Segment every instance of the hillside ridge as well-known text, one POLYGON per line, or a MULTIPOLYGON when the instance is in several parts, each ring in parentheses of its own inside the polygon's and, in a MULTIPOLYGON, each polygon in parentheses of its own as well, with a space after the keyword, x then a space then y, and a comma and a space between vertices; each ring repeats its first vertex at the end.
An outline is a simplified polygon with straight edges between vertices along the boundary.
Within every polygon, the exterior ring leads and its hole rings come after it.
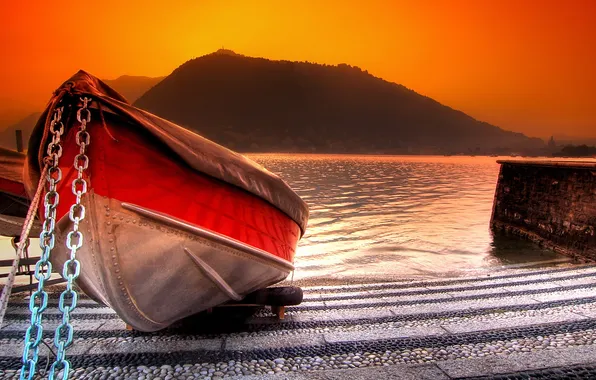
POLYGON ((197 132, 225 146, 245 152, 385 153, 410 154, 507 154, 512 153, 535 154, 545 147, 541 139, 527 137, 520 133, 507 131, 485 122, 479 121, 461 111, 451 108, 401 85, 373 76, 363 69, 347 64, 325 65, 306 62, 280 61, 244 56, 227 50, 213 53, 187 61, 138 99, 135 105, 197 132))

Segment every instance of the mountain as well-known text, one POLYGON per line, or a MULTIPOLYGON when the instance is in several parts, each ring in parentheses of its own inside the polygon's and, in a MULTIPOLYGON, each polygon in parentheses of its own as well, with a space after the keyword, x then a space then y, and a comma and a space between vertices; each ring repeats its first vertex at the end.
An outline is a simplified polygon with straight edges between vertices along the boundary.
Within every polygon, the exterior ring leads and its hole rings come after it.
POLYGON ((306 152, 351 153, 478 154, 536 153, 545 147, 543 140, 529 138, 520 133, 509 132, 480 121, 402 86, 373 76, 357 67, 344 64, 335 66, 247 57, 228 51, 220 51, 186 62, 138 99, 135 105, 193 130, 225 146, 244 152, 306 152))
POLYGON ((35 107, 31 107, 30 105, 16 104, 7 97, 0 94, 0 105, 3 105, 0 108, 0 132, 10 127, 19 122, 26 117, 35 110, 35 107))
POLYGON ((134 76, 124 75, 112 80, 102 80, 107 84, 126 98, 131 103, 133 103, 148 90, 161 81, 165 77, 156 77, 134 76))
MULTIPOLYGON (((8 106, 8 109, 4 109, 0 110, 0 130, 1 130, 16 123, 22 119, 29 114, 31 110, 27 111, 23 110, 15 110, 11 108, 13 107, 8 106)), ((0 98, 0 102, 2 101, 0 98)))
POLYGON ((26 117, 20 121, 8 127, 0 132, 0 146, 9 149, 16 150, 16 130, 23 130, 23 145, 25 150, 27 147, 27 143, 29 139, 31 132, 37 121, 41 115, 41 112, 35 112, 30 114, 26 117))

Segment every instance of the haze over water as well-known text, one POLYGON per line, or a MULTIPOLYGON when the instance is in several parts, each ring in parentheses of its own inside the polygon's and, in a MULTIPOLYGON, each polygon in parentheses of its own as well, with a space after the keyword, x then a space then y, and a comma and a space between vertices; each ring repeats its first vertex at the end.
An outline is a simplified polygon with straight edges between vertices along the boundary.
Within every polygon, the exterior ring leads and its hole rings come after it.
POLYGON ((295 279, 357 280, 365 278, 371 280, 387 280, 399 278, 434 277, 458 274, 479 268, 490 270, 496 266, 527 264, 562 259, 559 255, 518 239, 498 236, 494 238, 489 228, 494 194, 499 172, 496 157, 301 155, 250 155, 250 157, 281 177, 308 203, 311 213, 307 232, 299 244, 296 259, 295 279))

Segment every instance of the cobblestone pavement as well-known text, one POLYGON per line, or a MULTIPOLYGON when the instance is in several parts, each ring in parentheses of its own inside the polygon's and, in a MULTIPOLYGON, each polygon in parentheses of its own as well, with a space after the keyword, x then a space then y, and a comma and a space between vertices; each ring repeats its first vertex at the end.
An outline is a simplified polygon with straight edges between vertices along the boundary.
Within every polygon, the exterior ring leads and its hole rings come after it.
MULTIPOLYGON (((567 265, 546 269, 503 269, 495 274, 437 280, 305 287, 305 302, 287 310, 286 319, 278 322, 268 310, 218 308, 212 313, 189 318, 159 333, 143 333, 125 330, 124 324, 112 310, 83 297, 73 315, 75 342, 69 351, 71 378, 100 379, 209 379, 240 377, 248 378, 331 379, 337 378, 450 379, 595 379, 596 372, 596 265, 573 266, 567 265)), ((28 325, 27 298, 12 297, 0 335, 0 379, 19 378, 24 332, 28 325)), ((45 315, 45 341, 51 347, 53 331, 61 319, 56 307, 58 286, 52 289, 50 306, 45 315)), ((38 368, 45 369, 49 351, 42 345, 38 368)))

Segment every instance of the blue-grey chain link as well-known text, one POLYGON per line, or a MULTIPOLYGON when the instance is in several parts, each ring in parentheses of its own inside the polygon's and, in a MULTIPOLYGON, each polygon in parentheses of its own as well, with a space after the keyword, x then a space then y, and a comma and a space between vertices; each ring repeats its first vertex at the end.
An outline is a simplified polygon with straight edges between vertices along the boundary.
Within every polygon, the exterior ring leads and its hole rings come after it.
POLYGON ((58 165, 62 152, 60 139, 64 131, 64 126, 62 119, 63 107, 59 107, 54 110, 54 114, 50 126, 50 131, 52 135, 52 139, 47 149, 48 168, 46 177, 49 185, 49 189, 44 198, 44 207, 45 219, 40 237, 41 256, 35 267, 35 277, 38 282, 37 290, 30 296, 29 308, 31 313, 30 320, 30 325, 26 331, 22 359, 23 364, 20 375, 20 379, 32 379, 35 374, 38 357, 39 345, 43 339, 42 315, 48 305, 48 295, 44 288, 45 281, 51 277, 52 268, 49 258, 55 243, 55 236, 54 231, 55 227, 56 209, 59 203, 59 196, 56 190, 58 184, 62 178, 62 172, 58 165))
POLYGON ((86 148, 90 143, 90 136, 86 128, 91 119, 91 113, 88 107, 91 99, 84 97, 80 99, 83 105, 77 110, 77 120, 80 124, 76 137, 76 141, 79 147, 79 153, 74 160, 74 167, 79 173, 72 183, 72 191, 76 198, 75 202, 70 209, 69 216, 74 228, 67 234, 66 245, 70 250, 70 258, 64 262, 62 275, 67 281, 66 289, 61 293, 59 301, 59 309, 62 313, 62 322, 55 330, 54 344, 57 349, 56 358, 50 369, 48 378, 52 380, 62 371, 62 379, 68 379, 70 364, 66 357, 66 349, 72 344, 74 331, 70 321, 71 312, 76 308, 78 296, 73 284, 80 274, 80 263, 76 258, 76 253, 83 243, 83 233, 79 229, 79 224, 85 217, 85 208, 81 201, 82 196, 87 192, 87 183, 82 174, 88 168, 89 159, 86 153, 86 148))

